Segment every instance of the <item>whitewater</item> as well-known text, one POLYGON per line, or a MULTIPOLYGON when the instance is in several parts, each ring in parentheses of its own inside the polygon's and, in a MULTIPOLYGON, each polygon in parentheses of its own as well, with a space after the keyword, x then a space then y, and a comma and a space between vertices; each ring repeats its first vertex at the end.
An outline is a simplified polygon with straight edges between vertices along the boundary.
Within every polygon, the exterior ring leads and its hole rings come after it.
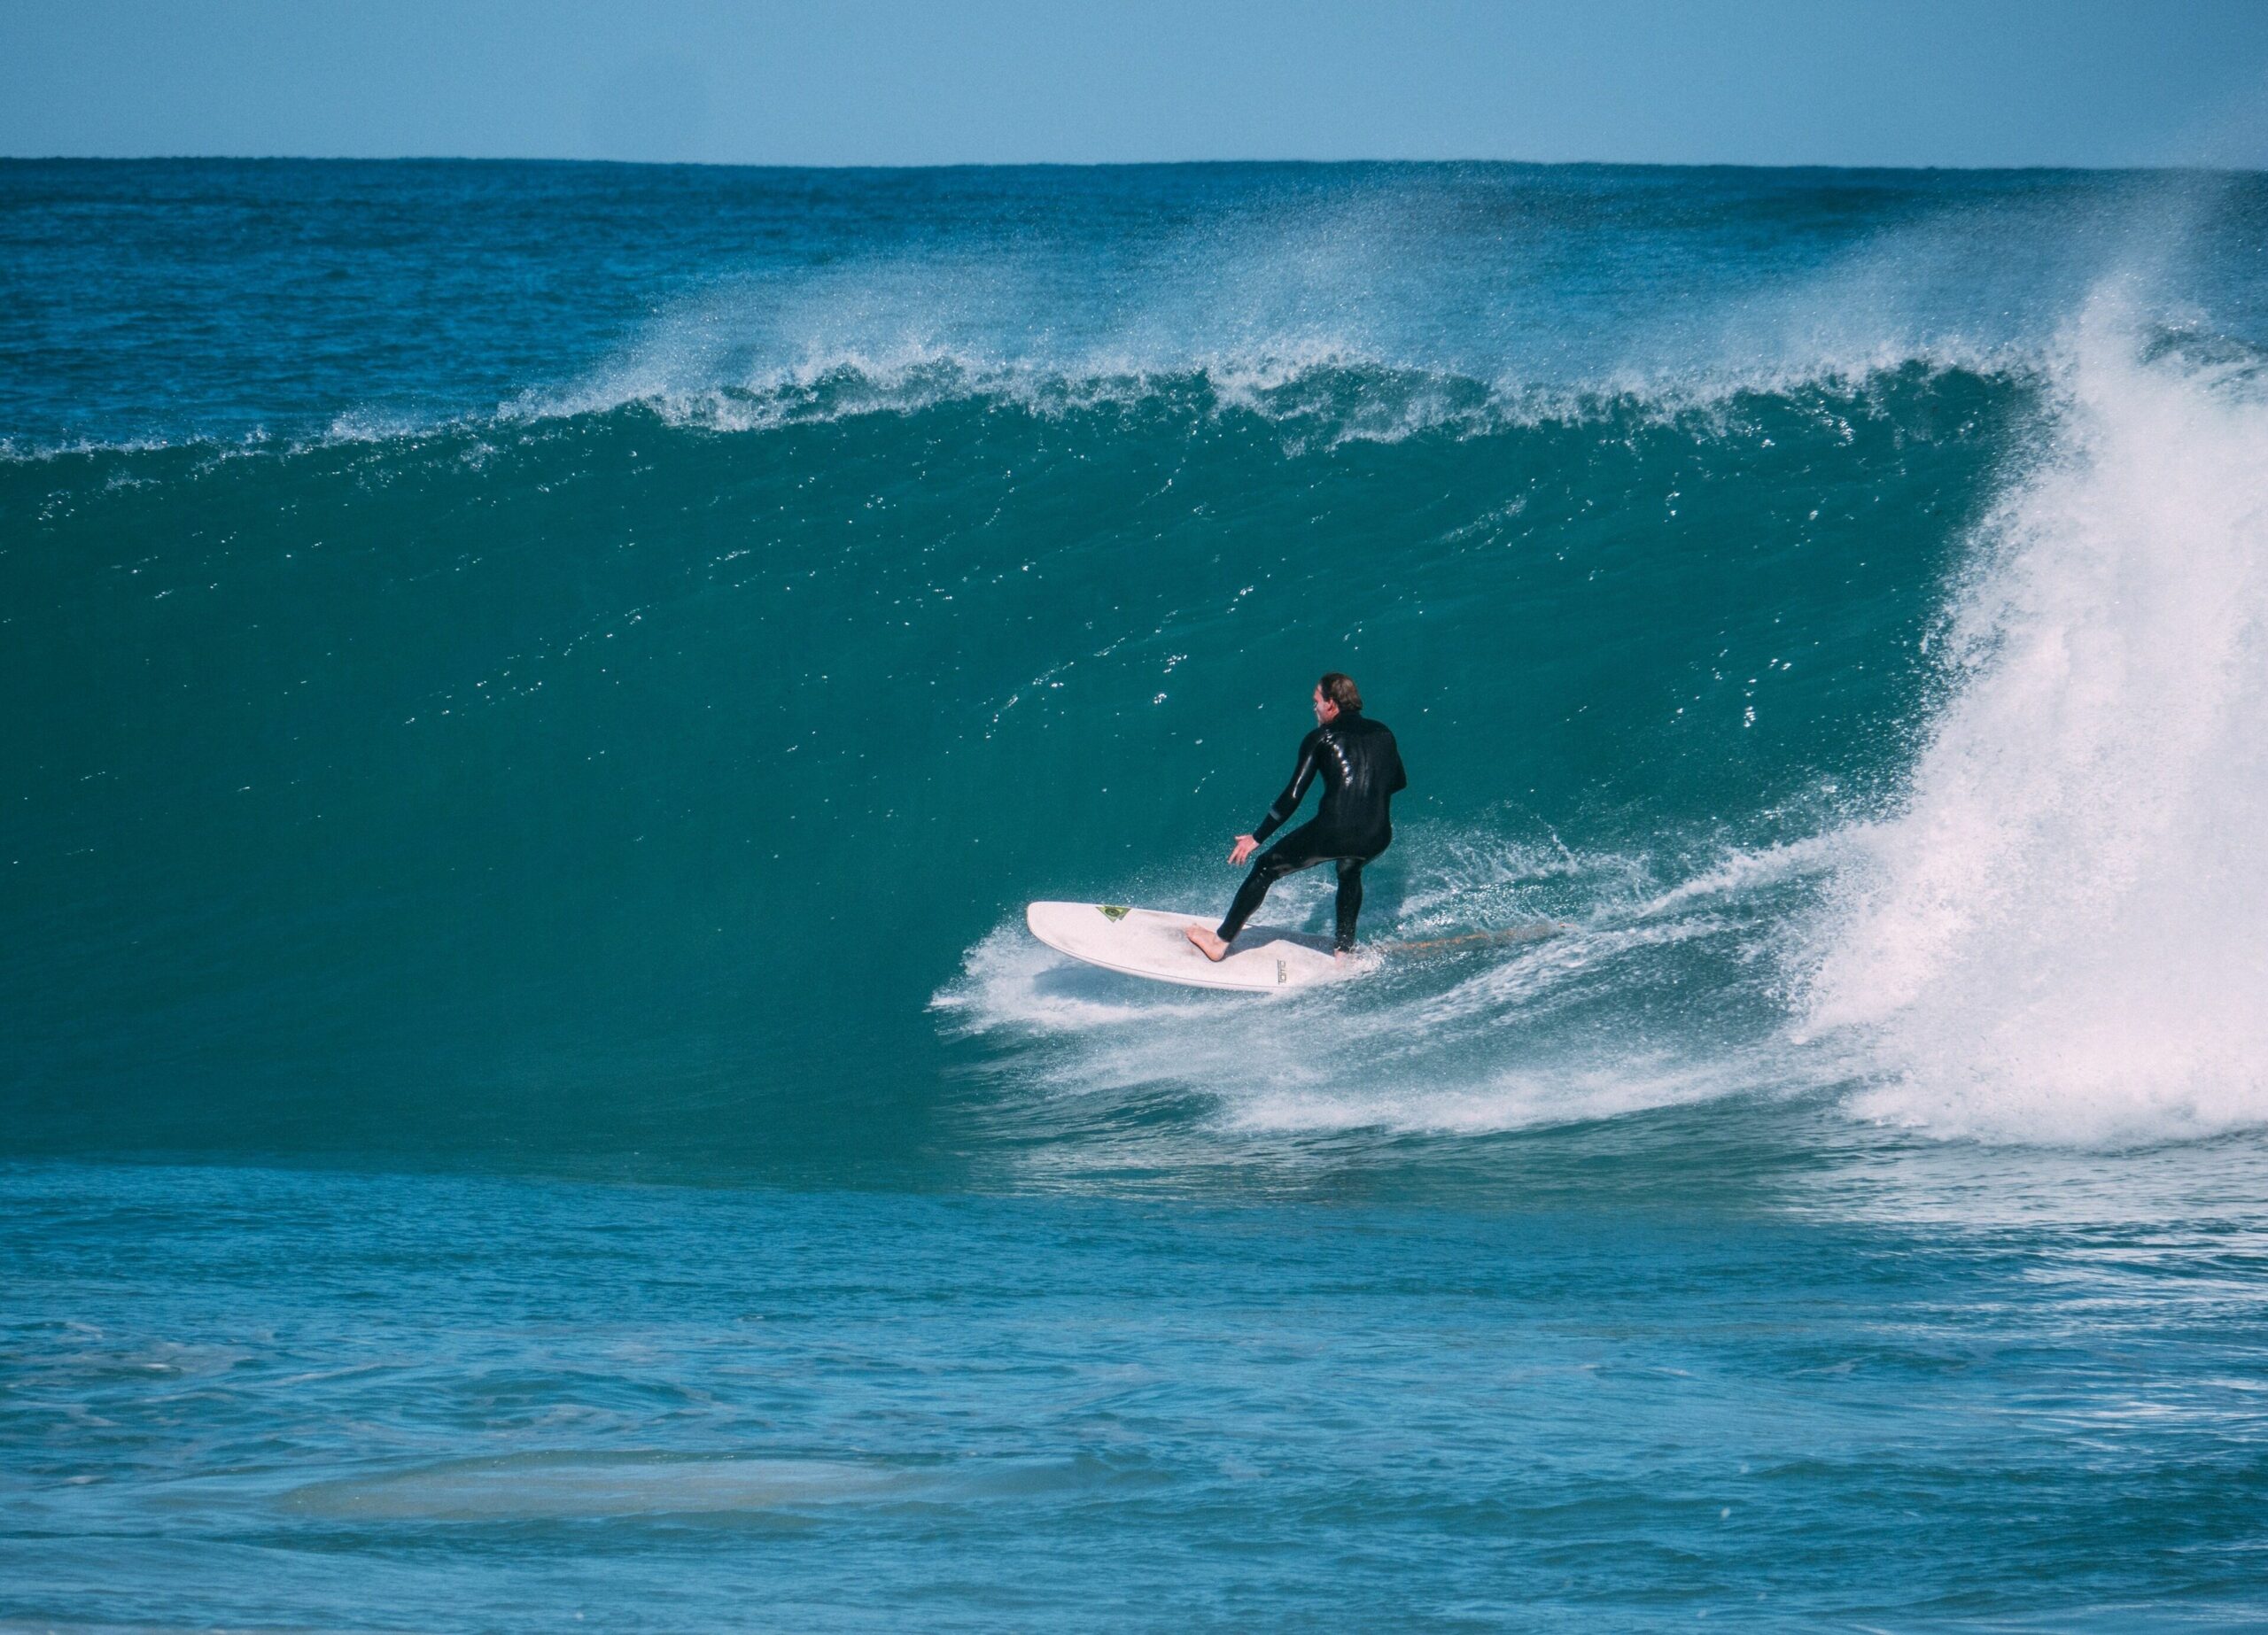
MULTIPOLYGON (((1772 171, 1414 165, 810 172, 536 164, 0 163, 0 1013, 1 1623, 12 1627, 1176 1627, 1336 1620, 1404 1626, 2236 1627, 2260 1618, 2268 1076, 2268 190, 2255 174, 1772 171), (1022 929, 1031 898, 1122 900, 1216 915, 1237 879, 1219 859, 1282 783, 1321 670, 1351 670, 1409 763, 1355 982, 1263 998, 1156 988, 1063 961, 1022 929)), ((1270 918, 1324 927, 1328 880, 1279 886, 1270 918)))

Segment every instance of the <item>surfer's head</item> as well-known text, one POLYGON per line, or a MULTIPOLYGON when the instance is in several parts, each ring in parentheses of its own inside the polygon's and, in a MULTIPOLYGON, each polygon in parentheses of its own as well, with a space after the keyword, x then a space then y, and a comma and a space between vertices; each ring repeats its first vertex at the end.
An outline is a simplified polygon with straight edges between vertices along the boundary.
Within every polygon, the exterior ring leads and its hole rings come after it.
POLYGON ((1318 724, 1328 724, 1342 713, 1359 712, 1363 707, 1361 694, 1353 678, 1343 672, 1327 672, 1321 677, 1315 690, 1313 703, 1318 724))

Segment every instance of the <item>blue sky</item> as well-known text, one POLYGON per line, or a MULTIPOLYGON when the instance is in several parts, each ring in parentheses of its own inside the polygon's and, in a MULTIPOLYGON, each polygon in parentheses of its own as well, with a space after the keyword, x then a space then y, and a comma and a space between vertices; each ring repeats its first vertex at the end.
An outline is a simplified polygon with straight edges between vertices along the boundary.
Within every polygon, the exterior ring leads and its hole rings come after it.
POLYGON ((560 157, 819 165, 1137 161, 1252 158, 1456 158, 1697 163, 1985 166, 2268 163, 2268 0, 1684 0, 1239 4, 851 0, 796 4, 695 0, 303 4, 275 0, 16 0, 0 8, 0 154, 560 157))

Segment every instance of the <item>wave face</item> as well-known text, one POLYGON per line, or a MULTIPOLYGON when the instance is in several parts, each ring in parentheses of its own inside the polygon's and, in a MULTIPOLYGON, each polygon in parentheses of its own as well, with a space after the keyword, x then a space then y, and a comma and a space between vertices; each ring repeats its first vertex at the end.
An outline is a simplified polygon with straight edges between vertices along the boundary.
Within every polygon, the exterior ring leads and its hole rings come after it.
MULTIPOLYGON (((626 173, 595 167, 8 165, 4 339, 35 364, 0 403, 5 851, 11 1098, 26 1149, 416 1151, 477 1162, 764 1166, 816 1177, 1149 1172, 1376 1139, 1560 1126, 1695 1100, 1822 1097, 1845 1117, 2000 1141, 2135 1143, 2245 1128, 2268 1116, 2260 903, 2264 437, 2256 179, 1367 167, 922 174, 626 173), (1261 1005, 1144 989, 1061 965, 1020 930, 1025 899, 1089 895, 1216 912, 1233 881, 1218 856, 1273 794, 1321 668, 1355 671, 1413 771, 1365 915, 1379 970, 1351 988, 1261 1005)), ((1270 911, 1323 923, 1324 887, 1298 880, 1270 911)))

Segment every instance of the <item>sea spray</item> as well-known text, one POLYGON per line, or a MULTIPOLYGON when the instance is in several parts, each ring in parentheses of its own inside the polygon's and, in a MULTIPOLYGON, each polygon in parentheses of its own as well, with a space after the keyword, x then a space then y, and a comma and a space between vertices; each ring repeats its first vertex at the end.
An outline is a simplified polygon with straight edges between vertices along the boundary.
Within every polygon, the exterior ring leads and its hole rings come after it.
POLYGON ((2059 357, 2047 438, 1988 518, 1943 635, 1950 694, 1915 767, 1903 810, 1852 835, 1858 850, 1805 1004, 1811 1030, 1860 1029, 1873 1040, 1885 1081, 1855 1102, 1860 1112, 1941 1131, 2031 1140, 2130 1143, 2190 1137, 2268 1120, 2268 857, 2258 843, 2268 818, 2268 411, 2256 371, 2167 344, 2143 356, 2132 314, 2107 297, 2078 325, 2059 357))

